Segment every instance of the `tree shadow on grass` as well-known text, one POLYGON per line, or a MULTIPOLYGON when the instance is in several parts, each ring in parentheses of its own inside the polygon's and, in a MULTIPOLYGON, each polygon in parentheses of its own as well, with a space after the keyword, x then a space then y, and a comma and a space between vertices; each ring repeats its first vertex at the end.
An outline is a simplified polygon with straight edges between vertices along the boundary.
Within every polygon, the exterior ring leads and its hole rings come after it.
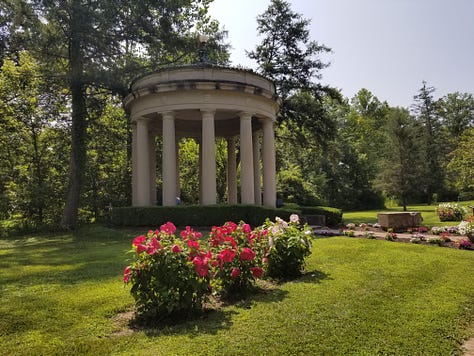
POLYGON ((126 327, 133 332, 144 332, 146 336, 152 338, 167 335, 186 335, 192 337, 196 337, 202 334, 210 334, 214 335, 224 329, 229 329, 232 325, 232 316, 238 312, 232 310, 216 309, 208 308, 200 312, 197 312, 192 315, 166 319, 156 322, 144 322, 137 319, 133 313, 126 327))
POLYGON ((319 284, 324 280, 333 280, 333 278, 328 274, 322 271, 316 270, 312 270, 314 271, 310 271, 304 272, 302 276, 297 279, 296 279, 292 282, 301 283, 312 283, 319 284))

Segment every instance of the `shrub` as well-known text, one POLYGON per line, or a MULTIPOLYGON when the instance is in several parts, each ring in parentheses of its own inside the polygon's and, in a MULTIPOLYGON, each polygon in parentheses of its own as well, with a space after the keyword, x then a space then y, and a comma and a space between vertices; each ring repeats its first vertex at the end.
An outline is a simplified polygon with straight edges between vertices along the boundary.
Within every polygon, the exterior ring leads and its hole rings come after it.
POLYGON ((124 270, 124 282, 132 284, 131 293, 135 300, 138 317, 146 321, 155 321, 167 318, 179 318, 201 309, 203 303, 210 291, 210 276, 208 272, 208 268, 211 257, 201 246, 200 241, 201 234, 188 229, 182 239, 175 236, 176 228, 171 222, 161 226, 160 230, 150 231, 145 235, 138 236, 133 241, 132 250, 135 255, 135 261, 124 270))
POLYGON ((438 206, 437 210, 437 214, 441 222, 442 221, 461 221, 466 213, 466 208, 458 205, 459 204, 453 203, 443 203, 438 206))
POLYGON ((175 235, 176 227, 171 222, 161 225, 160 230, 150 231, 145 235, 138 236, 133 240, 132 249, 136 260, 124 270, 124 282, 132 285, 131 293, 135 300, 138 319, 145 322, 184 317, 202 308, 203 303, 212 291, 227 299, 246 297, 254 288, 255 280, 263 276, 268 246, 267 231, 262 229, 251 230, 250 225, 243 222, 236 224, 230 221, 219 227, 213 227, 209 238, 203 242, 201 233, 195 231, 188 226, 180 232, 180 238, 175 235))
POLYGON ((110 221, 114 226, 160 226, 168 221, 172 221, 178 226, 218 226, 223 224, 228 221, 244 221, 253 226, 258 226, 264 223, 267 217, 272 219, 278 216, 288 219, 291 214, 300 212, 298 210, 290 209, 277 209, 253 205, 223 205, 201 206, 195 206, 177 206, 169 207, 165 206, 143 207, 118 207, 112 209, 110 221))
POLYGON ((214 257, 212 262, 213 270, 213 286, 216 292, 226 299, 237 299, 245 296, 253 291, 255 279, 260 278, 264 272, 264 262, 268 244, 265 230, 251 230, 250 225, 240 222, 238 225, 232 222, 228 222, 220 227, 213 227, 209 237, 209 245, 214 257))
POLYGON ((326 224, 329 226, 339 226, 342 222, 342 211, 336 208, 319 206, 304 206, 300 208, 303 215, 324 215, 326 219, 326 224))
POLYGON ((305 260, 311 253, 311 243, 310 239, 312 232, 307 225, 301 225, 299 221, 299 217, 294 213, 287 222, 282 219, 277 217, 273 223, 268 218, 263 228, 267 230, 269 245, 268 258, 267 275, 273 278, 284 279, 292 278, 301 275, 304 266, 305 260))

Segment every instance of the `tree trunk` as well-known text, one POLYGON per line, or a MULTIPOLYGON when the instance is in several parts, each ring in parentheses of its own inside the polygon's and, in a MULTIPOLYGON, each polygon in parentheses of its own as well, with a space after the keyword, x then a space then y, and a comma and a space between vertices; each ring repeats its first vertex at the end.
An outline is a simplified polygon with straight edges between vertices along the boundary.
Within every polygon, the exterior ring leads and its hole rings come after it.
POLYGON ((77 226, 79 203, 82 184, 86 161, 86 139, 87 117, 85 93, 85 88, 83 82, 83 55, 81 46, 82 24, 80 13, 80 1, 75 0, 73 4, 71 15, 71 30, 69 48, 69 84, 72 100, 71 98, 72 110, 71 117, 72 121, 71 130, 71 145, 69 175, 68 189, 66 201, 61 222, 62 227, 68 229, 73 229, 77 226))

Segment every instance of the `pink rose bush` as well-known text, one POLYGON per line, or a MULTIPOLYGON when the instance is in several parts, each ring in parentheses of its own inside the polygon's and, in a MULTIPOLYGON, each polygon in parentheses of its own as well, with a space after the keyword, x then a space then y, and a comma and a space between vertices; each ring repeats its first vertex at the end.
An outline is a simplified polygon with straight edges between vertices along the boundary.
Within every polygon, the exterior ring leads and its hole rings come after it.
POLYGON ((224 297, 229 298, 242 297, 251 292, 254 288, 254 283, 256 279, 262 277, 265 269, 265 255, 268 249, 267 231, 261 230, 252 230, 248 224, 242 222, 238 224, 232 222, 228 222, 221 227, 213 227, 209 236, 209 245, 213 255, 217 257, 216 263, 212 264, 213 270, 213 287, 224 297))
POLYGON ((208 239, 202 239, 202 235, 188 226, 176 236, 176 228, 170 221, 154 231, 150 230, 146 235, 137 236, 132 242, 133 262, 124 269, 123 281, 131 286, 131 293, 135 300, 138 316, 147 320, 154 320, 185 315, 201 308, 211 292, 226 298, 242 297, 254 290, 256 279, 264 277, 268 250, 268 230, 260 228, 253 230, 248 224, 228 222, 221 226, 212 228, 208 239))
POLYGON ((138 317, 148 320, 158 320, 162 318, 186 315, 201 308, 210 291, 210 280, 209 267, 211 256, 210 252, 202 248, 200 242, 201 234, 196 232, 189 228, 182 232, 181 237, 175 236, 176 228, 172 223, 168 222, 155 231, 150 230, 146 235, 140 235, 133 240, 131 253, 134 253, 134 261, 124 269, 123 283, 131 284, 131 293, 135 300, 138 317))

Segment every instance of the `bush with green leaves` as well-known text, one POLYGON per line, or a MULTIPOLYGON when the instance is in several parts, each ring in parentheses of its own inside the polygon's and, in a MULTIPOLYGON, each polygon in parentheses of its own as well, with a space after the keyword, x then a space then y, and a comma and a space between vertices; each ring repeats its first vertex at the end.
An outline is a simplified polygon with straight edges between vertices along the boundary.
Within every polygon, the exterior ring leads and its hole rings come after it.
POLYGON ((209 244, 211 253, 214 257, 212 261, 213 275, 212 283, 214 291, 226 299, 238 299, 244 297, 253 291, 255 287, 255 280, 264 274, 265 256, 267 250, 268 242, 265 229, 252 230, 249 224, 241 222, 238 225, 232 222, 227 222, 223 226, 217 227, 213 227, 209 237, 209 244))
POLYGON ((300 224, 298 215, 294 214, 290 216, 289 223, 277 217, 274 222, 267 220, 262 227, 267 230, 267 234, 269 243, 269 250, 267 256, 268 261, 267 274, 270 278, 285 279, 293 278, 301 275, 305 264, 305 260, 311 253, 311 241, 312 231, 309 226, 300 224))
POLYGON ((458 203, 440 203, 436 211, 440 221, 461 221, 467 212, 466 208, 457 204, 458 203))
POLYGON ((137 316, 145 322, 149 322, 169 318, 180 318, 185 317, 200 309, 210 292, 210 281, 209 266, 212 255, 201 246, 201 234, 189 228, 181 232, 181 239, 175 235, 176 228, 171 222, 162 225, 159 230, 150 231, 145 235, 138 236, 133 240, 132 251, 135 255, 135 259, 131 265, 124 269, 124 282, 132 284, 131 293, 135 300, 137 316))
POLYGON ((255 289, 255 281, 264 275, 264 266, 268 249, 267 231, 260 229, 252 230, 249 224, 228 222, 218 227, 214 226, 208 239, 201 239, 202 234, 193 230, 188 226, 180 232, 180 237, 175 236, 176 226, 168 221, 155 231, 150 230, 146 235, 137 236, 133 241, 132 250, 135 260, 124 271, 124 282, 131 285, 131 293, 135 300, 138 319, 146 323, 159 321, 163 319, 175 319, 189 316, 193 313, 202 309, 204 302, 211 293, 227 299, 239 299, 246 296, 255 289))

